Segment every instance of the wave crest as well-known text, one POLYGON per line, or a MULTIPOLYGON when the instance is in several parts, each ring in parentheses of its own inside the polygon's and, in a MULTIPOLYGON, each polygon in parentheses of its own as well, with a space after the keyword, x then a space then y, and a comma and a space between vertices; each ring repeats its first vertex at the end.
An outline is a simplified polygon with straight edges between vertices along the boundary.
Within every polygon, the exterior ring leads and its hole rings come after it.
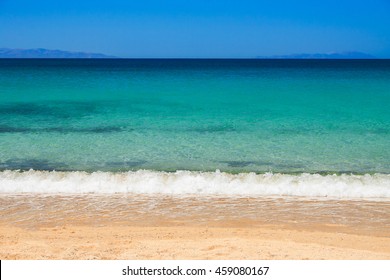
POLYGON ((296 175, 273 173, 260 174, 250 173, 231 174, 217 171, 211 172, 177 171, 173 173, 143 170, 120 173, 98 172, 89 173, 77 171, 73 172, 37 171, 32 170, 23 172, 7 170, 0 172, 0 193, 63 193, 67 194, 94 193, 174 194, 181 195, 193 194, 210 195, 272 196, 276 195, 341 198, 390 198, 390 174, 338 175, 302 174, 296 175))

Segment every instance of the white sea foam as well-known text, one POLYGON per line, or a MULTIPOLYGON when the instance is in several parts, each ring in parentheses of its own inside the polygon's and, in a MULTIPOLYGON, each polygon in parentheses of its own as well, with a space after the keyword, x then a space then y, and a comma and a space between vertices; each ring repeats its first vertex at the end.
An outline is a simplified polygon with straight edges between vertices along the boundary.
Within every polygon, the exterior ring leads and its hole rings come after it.
POLYGON ((213 172, 178 171, 173 173, 142 170, 134 172, 115 173, 105 172, 88 173, 84 172, 59 172, 37 171, 31 170, 26 172, 10 171, 0 171, 0 193, 66 193, 70 194, 91 193, 124 193, 147 194, 189 194, 212 195, 243 195, 256 196, 261 195, 272 196, 276 195, 291 196, 321 197, 340 198, 390 198, 390 175, 386 174, 360 175, 330 175, 308 174, 293 175, 268 173, 264 174, 247 173, 231 174, 217 171, 213 172))

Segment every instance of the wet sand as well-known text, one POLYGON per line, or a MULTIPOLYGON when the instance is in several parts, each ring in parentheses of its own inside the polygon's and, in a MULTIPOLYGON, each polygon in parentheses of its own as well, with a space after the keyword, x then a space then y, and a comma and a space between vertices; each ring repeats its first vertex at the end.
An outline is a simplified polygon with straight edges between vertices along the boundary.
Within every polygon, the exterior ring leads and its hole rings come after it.
POLYGON ((61 196, 35 195, 0 195, 0 259, 390 259, 390 201, 361 201, 317 200, 290 198, 176 197, 172 196, 94 195, 61 196))

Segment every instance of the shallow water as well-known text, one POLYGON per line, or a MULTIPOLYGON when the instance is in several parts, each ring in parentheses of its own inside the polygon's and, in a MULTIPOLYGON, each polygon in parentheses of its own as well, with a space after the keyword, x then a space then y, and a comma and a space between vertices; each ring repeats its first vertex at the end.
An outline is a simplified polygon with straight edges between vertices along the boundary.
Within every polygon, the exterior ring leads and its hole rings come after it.
POLYGON ((362 234, 366 234, 390 237, 390 201, 376 201, 352 200, 348 201, 336 200, 317 200, 297 198, 282 197, 255 198, 251 197, 217 196, 202 197, 194 196, 140 195, 116 195, 18 195, 8 196, 0 195, 0 223, 33 229, 42 227, 85 226, 198 226, 241 227, 263 227, 268 226, 289 227, 316 230, 317 226, 324 230, 362 234))
POLYGON ((170 171, 183 170, 241 172, 308 173, 390 173, 390 60, 306 60, 55 60, 0 60, 0 170, 19 170, 108 171, 149 170, 170 171))

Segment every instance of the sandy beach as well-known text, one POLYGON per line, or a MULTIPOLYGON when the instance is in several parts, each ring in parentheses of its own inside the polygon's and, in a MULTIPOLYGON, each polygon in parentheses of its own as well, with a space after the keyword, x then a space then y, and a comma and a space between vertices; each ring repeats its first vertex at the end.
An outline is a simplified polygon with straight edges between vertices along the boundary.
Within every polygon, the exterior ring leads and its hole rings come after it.
POLYGON ((370 236, 362 236, 342 233, 322 231, 300 231, 291 229, 230 227, 226 228, 202 227, 133 227, 119 226, 98 228, 94 227, 78 227, 72 226, 60 228, 56 227, 36 230, 29 230, 1 225, 0 230, 0 259, 7 259, 390 259, 390 245, 389 238, 370 236))
POLYGON ((1 196, 0 245, 0 259, 7 259, 390 259, 389 202, 355 201, 310 201, 278 199, 232 198, 183 198, 167 197, 159 199, 147 196, 37 196, 22 195, 18 196, 1 196), (375 220, 369 215, 375 215, 375 220))

